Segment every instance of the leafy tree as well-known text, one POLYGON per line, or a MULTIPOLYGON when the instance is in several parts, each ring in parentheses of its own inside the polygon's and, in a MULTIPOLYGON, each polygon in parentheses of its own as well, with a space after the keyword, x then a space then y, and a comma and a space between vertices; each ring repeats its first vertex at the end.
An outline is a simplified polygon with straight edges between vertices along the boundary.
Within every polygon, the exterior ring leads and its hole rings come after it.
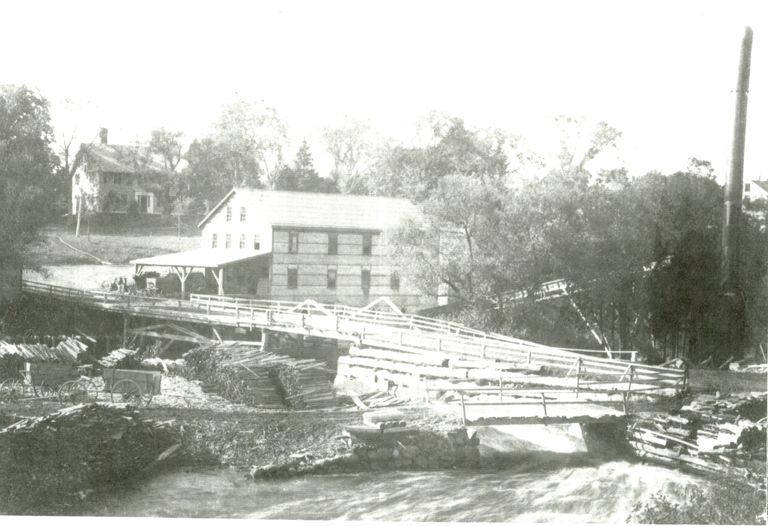
POLYGON ((50 145, 53 141, 53 133, 50 125, 49 104, 40 94, 26 87, 2 86, 0 90, 0 211, 0 243, 3 248, 0 252, 0 268, 20 268, 24 258, 24 248, 37 239, 39 228, 51 218, 52 209, 51 204, 55 198, 49 188, 53 182, 53 176, 57 163, 50 145))
POLYGON ((287 141, 285 127, 274 109, 263 105, 238 100, 225 107, 212 135, 192 142, 184 157, 188 163, 183 172, 185 187, 189 189, 190 206, 194 211, 204 212, 234 186, 263 187, 262 176, 270 185, 282 163, 282 151, 287 141))
POLYGON ((188 189, 180 175, 176 171, 182 159, 182 145, 180 140, 184 133, 171 131, 164 128, 152 130, 148 148, 150 153, 161 158, 165 169, 167 173, 161 186, 160 193, 164 211, 169 214, 181 204, 188 193, 188 189))
POLYGON ((371 135, 370 127, 366 124, 359 121, 351 121, 339 126, 325 129, 323 135, 327 151, 331 156, 334 164, 331 170, 331 177, 339 188, 345 193, 367 193, 365 179, 370 170, 374 160, 375 152, 370 135, 371 135))
POLYGON ((306 140, 305 139, 297 153, 296 158, 291 166, 285 166, 280 169, 273 180, 274 184, 274 189, 295 191, 329 193, 338 193, 339 189, 335 181, 331 179, 324 178, 319 176, 314 167, 313 159, 306 140))

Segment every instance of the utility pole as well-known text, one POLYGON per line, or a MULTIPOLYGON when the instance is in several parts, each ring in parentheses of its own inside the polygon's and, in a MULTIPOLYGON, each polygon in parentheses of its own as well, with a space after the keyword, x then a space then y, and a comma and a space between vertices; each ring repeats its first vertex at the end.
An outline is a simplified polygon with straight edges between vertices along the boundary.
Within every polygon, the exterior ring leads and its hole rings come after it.
POLYGON ((743 176, 748 97, 752 41, 752 28, 746 27, 742 41, 735 97, 735 110, 728 176, 725 189, 724 216, 722 247, 723 262, 722 289, 725 299, 724 306, 728 312, 728 342, 731 352, 739 353, 743 350, 744 338, 744 303, 742 291, 741 246, 743 176))

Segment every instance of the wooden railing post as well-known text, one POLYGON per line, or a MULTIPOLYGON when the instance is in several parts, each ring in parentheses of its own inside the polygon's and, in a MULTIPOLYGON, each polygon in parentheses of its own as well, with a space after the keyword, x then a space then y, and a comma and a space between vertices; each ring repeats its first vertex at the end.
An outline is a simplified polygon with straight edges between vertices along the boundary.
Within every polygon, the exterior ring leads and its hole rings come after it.
POLYGON ((628 394, 631 390, 632 383, 634 374, 634 366, 630 364, 629 369, 629 379, 627 389, 628 394))
POLYGON ((459 395, 460 393, 460 397, 462 412, 462 420, 463 426, 466 426, 467 421, 466 420, 466 409, 464 396, 464 392, 460 390, 459 395))
POLYGON ((502 379, 500 376, 499 381, 499 401, 502 402, 503 400, 503 386, 502 379))
POLYGON ((540 392, 543 409, 545 419, 548 415, 547 413, 546 400, 545 393, 542 392, 541 394, 540 392))
POLYGON ((578 399, 579 395, 580 381, 581 368, 582 364, 582 359, 578 357, 577 361, 576 382, 576 398, 578 399))

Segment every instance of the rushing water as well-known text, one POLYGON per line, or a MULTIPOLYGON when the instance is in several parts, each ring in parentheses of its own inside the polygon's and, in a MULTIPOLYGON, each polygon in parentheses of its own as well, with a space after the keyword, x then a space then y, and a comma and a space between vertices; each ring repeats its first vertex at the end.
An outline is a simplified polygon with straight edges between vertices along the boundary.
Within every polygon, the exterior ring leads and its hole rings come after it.
POLYGON ((255 482, 232 470, 182 470, 161 474, 151 479, 93 499, 83 514, 119 516, 196 517, 230 517, 266 519, 427 521, 552 522, 624 522, 635 503, 661 490, 673 499, 680 498, 687 484, 703 482, 693 477, 663 468, 620 461, 595 464, 579 454, 542 463, 540 457, 530 457, 515 468, 490 472, 484 471, 393 472, 319 476, 255 482), (571 467, 561 467, 564 460, 571 467))

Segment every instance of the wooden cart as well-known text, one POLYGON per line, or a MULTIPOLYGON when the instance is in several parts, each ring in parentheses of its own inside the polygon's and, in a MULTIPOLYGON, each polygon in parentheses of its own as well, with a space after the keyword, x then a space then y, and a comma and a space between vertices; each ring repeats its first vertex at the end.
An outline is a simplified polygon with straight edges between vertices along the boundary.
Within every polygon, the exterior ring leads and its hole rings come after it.
POLYGON ((151 402, 153 396, 161 393, 161 373, 157 371, 142 371, 121 369, 103 368, 102 375, 104 382, 104 391, 110 393, 111 400, 117 402, 129 402, 138 406, 147 405, 151 402))

